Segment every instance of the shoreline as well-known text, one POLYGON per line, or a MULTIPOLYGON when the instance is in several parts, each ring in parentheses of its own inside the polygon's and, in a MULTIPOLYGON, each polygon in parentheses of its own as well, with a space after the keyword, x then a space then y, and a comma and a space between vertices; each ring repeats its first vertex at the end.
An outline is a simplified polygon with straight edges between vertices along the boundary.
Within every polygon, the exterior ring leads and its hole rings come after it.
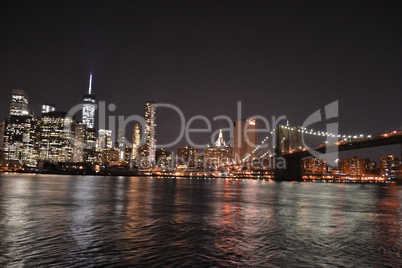
POLYGON ((219 176, 215 175, 211 176, 202 175, 204 176, 190 174, 186 175, 182 174, 181 175, 167 174, 146 174, 136 173, 129 174, 125 173, 119 174, 111 174, 89 173, 60 172, 31 172, 23 171, 25 172, 17 171, 7 171, 5 172, 0 172, 0 177, 2 173, 3 174, 27 174, 50 175, 66 175, 89 176, 112 177, 145 177, 162 178, 177 179, 184 178, 207 179, 217 179, 240 180, 263 180, 277 182, 301 182, 324 183, 346 183, 369 184, 382 184, 386 185, 391 184, 395 184, 402 185, 402 179, 382 180, 373 180, 367 179, 365 180, 359 179, 335 178, 318 178, 314 179, 310 178, 308 179, 304 178, 301 180, 276 180, 273 175, 269 176, 219 176))

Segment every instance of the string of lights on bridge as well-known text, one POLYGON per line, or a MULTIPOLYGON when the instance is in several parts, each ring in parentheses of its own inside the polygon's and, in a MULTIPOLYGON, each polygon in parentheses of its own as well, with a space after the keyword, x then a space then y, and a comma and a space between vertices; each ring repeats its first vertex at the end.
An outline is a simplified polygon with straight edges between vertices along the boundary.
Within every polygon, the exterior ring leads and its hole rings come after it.
MULTIPOLYGON (((302 127, 281 126, 285 129, 288 129, 292 131, 296 128, 299 133, 308 134, 316 136, 331 137, 343 139, 345 141, 349 141, 353 139, 368 139, 372 138, 372 135, 366 135, 362 134, 356 135, 349 135, 337 134, 321 131, 314 131, 313 129, 309 129, 302 127)), ((251 154, 247 154, 243 159, 243 162, 247 160, 253 154, 267 142, 269 138, 268 134, 263 140, 260 145, 256 145, 258 146, 253 150, 251 154)), ((268 151, 264 153, 261 157, 265 157, 267 155, 271 153, 269 149, 268 151)), ((275 130, 270 131, 271 136, 272 135, 274 134, 275 130)), ((300 146, 299 149, 303 149, 300 146)))
MULTIPOLYGON (((335 137, 346 139, 354 139, 371 138, 372 136, 373 135, 369 135, 365 136, 364 134, 354 135, 349 135, 335 134, 322 131, 315 131, 312 129, 308 130, 307 128, 299 127, 298 132, 320 136, 335 137)), ((284 126, 283 127, 283 128, 292 130, 292 132, 295 128, 296 127, 284 126)), ((271 133, 272 135, 274 131, 271 131, 271 133)))

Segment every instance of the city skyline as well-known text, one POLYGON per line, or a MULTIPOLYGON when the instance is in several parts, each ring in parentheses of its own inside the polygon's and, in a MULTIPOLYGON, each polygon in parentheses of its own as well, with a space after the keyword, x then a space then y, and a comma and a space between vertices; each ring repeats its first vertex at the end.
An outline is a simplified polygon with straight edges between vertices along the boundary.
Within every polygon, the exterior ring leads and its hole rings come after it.
MULTIPOLYGON (((290 166, 284 170, 300 170, 299 178, 311 179, 318 175, 333 174, 329 176, 378 176, 398 176, 402 170, 402 162, 400 157, 389 154, 380 158, 377 166, 377 161, 372 161, 367 157, 340 158, 338 152, 352 149, 374 147, 400 143, 401 132, 384 133, 379 135, 341 135, 335 127, 336 134, 328 132, 310 129, 300 126, 291 126, 278 124, 262 142, 258 143, 258 126, 255 118, 234 121, 232 143, 226 142, 220 128, 217 139, 203 148, 187 146, 177 148, 177 156, 163 148, 157 148, 156 136, 156 115, 157 101, 147 101, 145 107, 144 125, 140 126, 141 120, 135 124, 131 144, 127 144, 125 140, 127 126, 117 129, 96 129, 88 125, 96 121, 93 116, 96 102, 93 94, 86 94, 81 105, 83 122, 78 121, 75 115, 61 111, 55 111, 54 106, 47 104, 43 105, 40 118, 29 113, 29 97, 25 91, 13 89, 11 93, 10 110, 9 117, 0 123, 0 160, 3 165, 12 166, 26 165, 30 168, 41 167, 46 163, 57 164, 60 170, 67 168, 75 170, 84 165, 121 166, 149 168, 167 168, 171 170, 175 167, 179 170, 187 166, 191 169, 200 168, 205 171, 211 168, 217 170, 228 165, 236 171, 238 165, 245 165, 253 170, 257 167, 253 164, 257 159, 260 173, 280 169, 274 167, 273 163, 282 159, 292 166, 292 155, 300 161, 295 167, 290 166), (305 137, 326 137, 325 142, 312 149, 306 141, 305 137), (317 154, 324 144, 330 146, 321 154, 317 154), (332 146, 337 146, 336 153, 331 159, 332 146), (88 103, 93 110, 91 114, 85 108, 88 103), (264 144, 272 143, 276 140, 275 144, 264 149, 264 144), (141 135, 146 140, 141 146, 141 135), (265 161, 272 162, 266 166, 265 161), (141 134, 141 128, 145 131, 141 134)), ((325 107, 326 114, 331 113, 331 107, 337 113, 337 102, 325 107)), ((88 93, 91 93, 92 72, 91 72, 88 93)))
MULTIPOLYGON (((129 128, 130 124, 139 125, 136 121, 130 123, 122 128, 118 125, 112 124, 112 129, 109 129, 110 125, 105 128, 97 128, 98 124, 96 115, 99 108, 94 108, 98 105, 93 94, 85 94, 83 102, 77 104, 72 106, 75 111, 74 119, 77 123, 77 128, 83 127, 93 134, 88 144, 88 140, 84 140, 91 148, 95 148, 98 141, 96 140, 101 131, 111 131, 113 141, 119 143, 120 160, 124 159, 122 146, 127 142, 133 142, 130 138, 131 133, 129 128), (91 128, 86 122, 90 122, 96 128, 91 128), (86 106, 90 106, 91 110, 89 114, 86 106), (77 105, 82 106, 77 113, 77 105), (126 141, 121 138, 125 137, 126 141)), ((149 153, 145 147, 141 149, 146 154, 141 156, 149 157, 148 162, 152 164, 155 160, 155 154, 156 146, 160 147, 156 140, 155 128, 157 124, 155 113, 156 108, 151 108, 151 104, 157 104, 157 101, 146 101, 146 107, 145 116, 139 115, 145 123, 144 128, 145 144, 148 149, 150 140, 152 145, 150 148, 154 148, 149 153), (148 128, 154 131, 147 131, 148 128)), ((359 157, 377 160, 388 155, 393 155, 400 156, 402 152, 402 147, 398 145, 392 145, 371 149, 362 149, 354 150, 350 153, 341 152, 340 158, 346 159, 352 157, 359 157)), ((33 111, 28 104, 29 95, 24 90, 18 89, 11 90, 10 108, 10 115, 27 115, 32 116, 29 111, 33 111), (16 99, 15 94, 24 96, 22 100, 16 99), (12 111, 17 108, 22 111, 16 113, 12 111)), ((261 149, 257 148, 254 144, 262 145, 268 138, 265 133, 251 137, 250 134, 245 134, 244 138, 248 135, 247 139, 254 145, 248 149, 250 151, 245 158, 240 157, 243 161, 253 159, 248 156, 250 152, 254 157, 259 156, 265 157, 270 151, 265 152, 261 149)), ((234 148, 237 147, 235 139, 240 134, 236 134, 236 125, 239 120, 234 120, 230 119, 229 128, 223 128, 229 145, 234 148)), ((214 141, 212 141, 218 132, 220 131, 219 135, 222 136, 222 128, 217 130, 212 129, 207 134, 207 138, 202 143, 208 146, 214 145, 214 141), (208 139, 212 142, 205 143, 208 139)), ((67 113, 64 111, 56 110, 55 105, 43 101, 42 108, 42 113, 56 112, 56 114, 67 113)), ((194 138, 193 135, 190 140, 183 138, 177 143, 167 147, 162 146, 173 152, 177 149, 189 145, 189 141, 194 138)), ((339 135, 347 138, 360 137, 369 137, 377 135, 366 135, 355 133, 351 135, 339 135)), ((250 118, 246 121, 252 120, 252 124, 248 125, 248 132, 252 128, 254 124, 257 124, 255 119, 250 118)), ((89 77, 89 86, 88 93, 90 92, 92 85, 92 71, 89 77)), ((324 129, 316 129, 317 134, 326 130, 324 129)), ((159 133, 158 135, 163 138, 166 133, 159 133)), ((285 123, 282 119, 277 126, 285 123)), ((189 122, 193 120, 186 122, 186 127, 190 126, 189 122)), ((286 124, 289 124, 289 120, 285 117, 286 124)), ((103 105, 110 105, 105 100, 103 105)), ((245 156, 242 153, 236 152, 236 154, 245 156)), ((245 141, 242 141, 243 145, 246 145, 245 141)), ((114 109, 109 108, 109 111, 113 111, 114 109)), ((247 120, 243 118, 239 121, 247 120)), ((209 120, 209 124, 214 122, 209 120)), ((194 124, 190 124, 192 129, 194 124)), ((241 110, 241 103, 239 104, 241 110)), ((105 123, 101 124, 106 126, 105 123)))
MULTIPOLYGON (((144 101, 151 99, 176 105, 189 117, 198 114, 211 118, 224 113, 236 120, 236 102, 241 100, 245 119, 259 113, 267 117, 285 114, 293 125, 299 125, 312 112, 335 100, 339 100, 339 120, 340 132, 373 134, 401 129, 398 111, 398 97, 402 84, 400 77, 402 72, 400 3, 391 1, 355 2, 345 5, 332 2, 308 4, 256 1, 239 1, 227 6, 226 2, 206 3, 194 2, 171 5, 158 2, 118 3, 99 1, 95 6, 88 2, 74 3, 65 2, 42 4, 36 2, 26 6, 11 2, 2 3, 0 32, 6 42, 0 44, 4 62, 0 68, 0 118, 7 118, 9 91, 14 88, 26 90, 37 115, 43 102, 55 103, 58 110, 65 111, 80 100, 87 89, 89 72, 94 72, 93 88, 98 100, 105 100, 116 105, 116 115, 142 114, 144 101)), ((158 131, 166 134, 157 139, 162 142, 171 140, 177 135, 174 125, 179 122, 167 123, 175 113, 160 113, 158 131)), ((227 127, 225 122, 215 122, 214 129, 227 127)), ((393 146, 392 153, 400 151, 393 146)))
POLYGON ((400 111, 402 91, 402 0, 73 0, 1 0, 0 8, 0 267, 289 267, 402 267, 402 120, 400 111))

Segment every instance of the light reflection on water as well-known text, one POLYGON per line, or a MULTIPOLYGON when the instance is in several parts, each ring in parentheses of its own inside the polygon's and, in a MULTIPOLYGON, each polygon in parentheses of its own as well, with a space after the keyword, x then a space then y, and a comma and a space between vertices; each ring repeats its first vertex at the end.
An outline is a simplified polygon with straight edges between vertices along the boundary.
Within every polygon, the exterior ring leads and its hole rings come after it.
POLYGON ((342 184, 277 182, 249 180, 201 179, 167 179, 128 177, 107 177, 3 174, 0 178, 0 267, 43 266, 72 267, 105 266, 136 266, 159 267, 163 265, 175 267, 186 266, 250 266, 286 267, 337 266, 355 267, 366 266, 400 266, 402 262, 402 186, 394 185, 342 184))

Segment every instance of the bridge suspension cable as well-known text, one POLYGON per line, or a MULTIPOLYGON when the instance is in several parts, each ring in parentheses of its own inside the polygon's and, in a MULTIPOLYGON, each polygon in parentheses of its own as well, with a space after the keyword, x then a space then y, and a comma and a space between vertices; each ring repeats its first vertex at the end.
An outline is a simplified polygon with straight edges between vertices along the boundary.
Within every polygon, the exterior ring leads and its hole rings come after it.
MULTIPOLYGON (((360 134, 356 135, 336 134, 328 132, 322 131, 316 131, 312 129, 309 129, 302 127, 282 126, 286 129, 295 130, 295 128, 299 128, 298 131, 304 135, 305 134, 315 136, 329 137, 338 138, 344 141, 351 141, 357 139, 368 139, 372 138, 372 135, 368 135, 360 134)), ((249 159, 251 155, 255 153, 268 141, 269 137, 273 135, 275 131, 276 130, 272 130, 269 135, 264 138, 261 143, 255 147, 251 154, 247 154, 242 160, 243 162, 249 159)), ((269 154, 272 155, 270 149, 269 149, 259 157, 264 157, 269 154)), ((275 148, 275 146, 272 147, 275 148)), ((301 149, 303 148, 298 148, 301 149)))

